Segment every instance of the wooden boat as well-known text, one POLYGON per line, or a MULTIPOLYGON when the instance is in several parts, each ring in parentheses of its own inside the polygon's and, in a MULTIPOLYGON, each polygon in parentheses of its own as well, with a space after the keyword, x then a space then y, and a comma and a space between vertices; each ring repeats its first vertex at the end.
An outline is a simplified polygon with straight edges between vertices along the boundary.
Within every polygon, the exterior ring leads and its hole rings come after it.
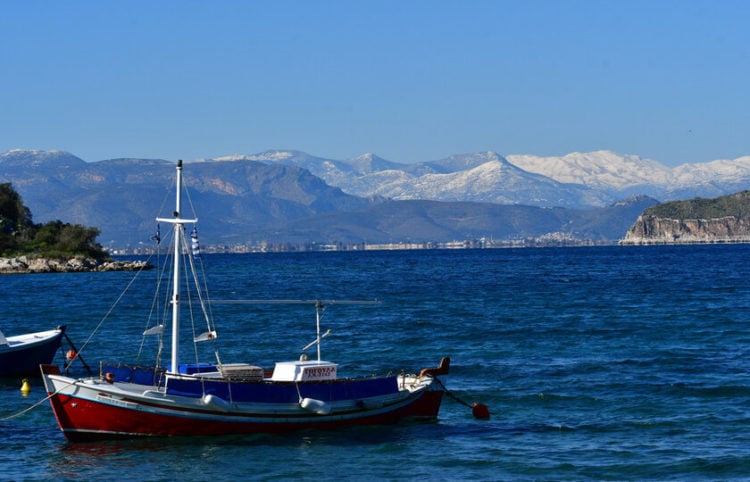
POLYGON ((61 326, 51 330, 5 337, 0 331, 0 377, 9 377, 35 375, 39 373, 39 365, 51 363, 57 351, 60 347, 62 338, 65 332, 65 326, 61 326))
POLYGON ((185 224, 196 224, 197 219, 181 217, 182 163, 178 162, 176 178, 176 208, 172 218, 157 218, 157 222, 172 224, 174 240, 171 259, 168 263, 173 269, 171 285, 171 320, 148 329, 144 335, 162 335, 164 325, 171 322, 170 364, 166 366, 137 367, 119 364, 101 364, 99 377, 77 378, 61 374, 58 366, 42 365, 43 378, 57 422, 66 438, 73 442, 124 437, 153 436, 198 436, 248 434, 260 432, 283 432, 304 429, 326 429, 352 425, 385 424, 408 419, 434 420, 438 414, 446 387, 438 377, 448 373, 450 360, 444 357, 439 366, 411 374, 404 373, 379 377, 339 378, 338 364, 321 359, 321 342, 328 332, 321 334, 319 311, 325 303, 315 300, 317 338, 304 349, 317 345, 317 357, 311 360, 304 354, 298 360, 277 362, 271 372, 249 363, 222 363, 216 350, 216 362, 183 363, 180 357, 181 312, 191 299, 201 308, 201 319, 207 321, 207 330, 192 338, 197 343, 216 342, 218 336, 211 320, 208 296, 186 293, 198 287, 200 277, 182 274, 197 267, 191 251, 197 249, 197 239, 191 235, 192 246, 186 239, 185 224))

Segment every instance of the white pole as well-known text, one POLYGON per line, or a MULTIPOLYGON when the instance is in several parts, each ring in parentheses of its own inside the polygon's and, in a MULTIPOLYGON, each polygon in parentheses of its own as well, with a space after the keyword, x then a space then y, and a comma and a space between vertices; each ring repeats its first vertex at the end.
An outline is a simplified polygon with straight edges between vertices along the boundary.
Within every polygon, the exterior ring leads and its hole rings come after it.
POLYGON ((182 173, 182 161, 179 159, 176 170, 177 174, 176 189, 176 206, 174 214, 175 219, 174 230, 174 251, 172 313, 172 336, 171 359, 171 373, 179 373, 179 301, 180 279, 180 259, 181 255, 180 251, 181 237, 183 230, 183 226, 179 221, 180 217, 181 205, 182 173))
POLYGON ((316 302, 316 323, 317 345, 317 361, 320 362, 321 360, 321 346, 320 323, 320 310, 322 306, 323 306, 321 302, 316 302))
POLYGON ((181 245, 184 234, 184 223, 196 223, 198 219, 184 219, 180 217, 181 213, 182 168, 182 161, 180 160, 177 165, 176 200, 176 208, 173 218, 157 218, 157 221, 174 224, 174 241, 173 290, 171 302, 172 304, 172 334, 171 357, 171 369, 170 373, 179 373, 179 316, 180 312, 179 307, 181 245))

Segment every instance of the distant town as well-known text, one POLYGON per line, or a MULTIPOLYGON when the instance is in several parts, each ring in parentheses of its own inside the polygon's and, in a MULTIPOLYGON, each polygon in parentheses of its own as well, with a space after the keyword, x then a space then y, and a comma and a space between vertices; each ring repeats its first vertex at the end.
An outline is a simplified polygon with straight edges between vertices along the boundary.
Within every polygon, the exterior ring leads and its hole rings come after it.
MULTIPOLYGON (((552 247, 594 246, 608 246, 617 245, 617 241, 609 240, 578 239, 567 233, 551 233, 540 237, 506 240, 499 240, 488 238, 483 238, 472 240, 458 240, 447 242, 412 242, 406 241, 387 243, 334 243, 312 242, 303 244, 287 243, 274 243, 263 241, 254 242, 243 244, 221 244, 201 246, 200 251, 207 254, 236 254, 259 253, 359 251, 419 250, 448 249, 460 250, 465 249, 492 249, 515 248, 552 247)), ((107 248, 110 254, 116 256, 152 254, 156 248, 152 246, 142 245, 137 247, 115 248, 107 248)))

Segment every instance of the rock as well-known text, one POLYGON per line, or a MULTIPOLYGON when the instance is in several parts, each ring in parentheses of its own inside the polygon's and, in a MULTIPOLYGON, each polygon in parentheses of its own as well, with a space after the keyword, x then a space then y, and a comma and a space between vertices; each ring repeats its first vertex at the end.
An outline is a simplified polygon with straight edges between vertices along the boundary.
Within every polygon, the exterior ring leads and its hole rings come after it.
POLYGON ((97 267, 97 271, 133 271, 143 269, 149 269, 153 268, 144 261, 111 261, 103 263, 97 267))
POLYGON ((750 220, 734 216, 706 219, 673 219, 660 217, 652 215, 641 215, 628 231, 624 239, 620 241, 621 245, 685 244, 741 243, 750 243, 750 220))
POLYGON ((620 241, 620 245, 717 243, 750 243, 750 190, 736 193, 711 199, 697 198, 691 200, 673 201, 658 204, 644 210, 628 231, 624 239, 620 241))
POLYGON ((91 271, 91 270, 96 268, 99 264, 93 259, 77 258, 73 258, 66 261, 64 265, 64 271, 69 272, 91 271))
POLYGON ((20 258, 0 258, 0 272, 5 273, 23 272, 27 272, 29 266, 24 262, 25 256, 20 258))
POLYGON ((27 268, 29 272, 34 273, 46 273, 56 271, 51 265, 49 260, 42 258, 38 258, 30 260, 27 268))
POLYGON ((110 271, 132 271, 144 269, 151 269, 154 267, 143 261, 121 261, 117 260, 113 261, 98 262, 94 259, 88 258, 53 259, 41 258, 29 258, 26 256, 22 256, 15 258, 0 258, 0 274, 56 273, 57 272, 91 272, 95 271, 99 272, 110 271))

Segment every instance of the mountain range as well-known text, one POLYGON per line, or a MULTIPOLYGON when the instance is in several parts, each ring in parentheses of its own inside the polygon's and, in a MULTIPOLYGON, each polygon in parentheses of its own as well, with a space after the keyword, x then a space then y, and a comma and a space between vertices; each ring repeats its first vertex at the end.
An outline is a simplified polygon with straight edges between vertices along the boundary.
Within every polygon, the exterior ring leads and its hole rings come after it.
POLYGON ((258 154, 221 157, 215 160, 248 160, 298 166, 306 169, 331 185, 340 187, 347 193, 364 197, 378 195, 397 200, 422 199, 445 201, 468 201, 582 209, 604 207, 633 195, 647 195, 663 201, 700 197, 715 197, 747 189, 750 179, 750 156, 729 160, 720 160, 704 163, 685 164, 671 168, 652 160, 633 155, 621 155, 607 150, 585 153, 573 153, 558 157, 544 157, 529 155, 511 155, 504 157, 494 152, 481 152, 452 156, 441 160, 404 164, 388 161, 371 154, 344 161, 315 157, 299 151, 272 150, 258 154))
MULTIPOLYGON (((746 189, 750 176, 750 157, 669 168, 651 160, 605 151, 569 154, 563 157, 507 156, 486 152, 456 155, 440 160, 410 164, 395 163, 369 153, 350 160, 327 159, 291 150, 273 150, 251 155, 235 155, 185 162, 186 180, 200 217, 203 243, 226 244, 266 241, 277 243, 362 243, 444 241, 481 238, 520 239, 554 234, 598 241, 621 239, 641 212, 659 201, 722 195, 746 189)), ((11 182, 39 222, 56 219, 100 228, 102 245, 119 247, 147 242, 155 229, 154 217, 170 212, 169 196, 175 163, 151 159, 116 159, 88 162, 64 151, 13 150, 0 154, 0 182, 11 182)))

